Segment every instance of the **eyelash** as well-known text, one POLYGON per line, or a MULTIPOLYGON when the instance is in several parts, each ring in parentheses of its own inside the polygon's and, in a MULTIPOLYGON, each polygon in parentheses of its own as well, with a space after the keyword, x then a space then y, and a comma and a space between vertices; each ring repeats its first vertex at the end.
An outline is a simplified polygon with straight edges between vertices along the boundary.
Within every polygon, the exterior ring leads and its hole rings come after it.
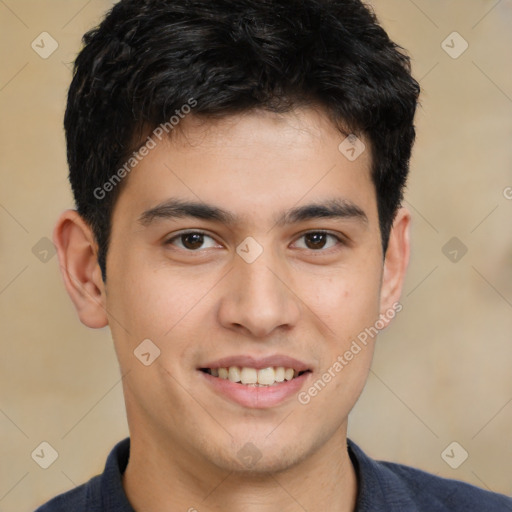
MULTIPOLYGON (((346 243, 343 238, 328 231, 322 230, 312 230, 301 234, 297 239, 298 241, 308 235, 317 234, 326 235, 335 239, 336 240, 336 244, 341 246, 346 245, 346 243)), ((165 241, 165 245, 173 245, 174 241, 179 239, 184 236, 194 234, 201 235, 215 240, 215 238, 207 233, 202 231, 191 230, 182 232, 175 235, 165 241)), ((328 252, 335 247, 331 247, 327 249, 322 248, 317 250, 313 249, 305 249, 315 253, 328 252)), ((185 248, 178 248, 181 250, 191 253, 197 253, 201 251, 201 249, 194 250, 185 248)))

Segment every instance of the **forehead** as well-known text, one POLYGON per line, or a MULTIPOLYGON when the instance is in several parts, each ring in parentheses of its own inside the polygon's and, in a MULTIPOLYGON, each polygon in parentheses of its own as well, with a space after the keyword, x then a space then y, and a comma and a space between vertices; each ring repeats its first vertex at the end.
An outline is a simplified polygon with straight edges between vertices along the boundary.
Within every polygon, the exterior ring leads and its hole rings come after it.
POLYGON ((277 206, 285 204, 289 207, 304 200, 318 202, 324 198, 348 200, 368 205, 376 200, 371 177, 371 160, 368 141, 361 139, 358 149, 366 147, 356 159, 346 158, 347 135, 334 126, 320 109, 296 109, 283 115, 258 110, 216 119, 190 116, 184 118, 170 136, 157 142, 126 179, 115 210, 128 207, 132 211, 142 212, 172 197, 180 197, 197 202, 229 206, 241 216, 258 217, 266 212, 275 216, 277 206))

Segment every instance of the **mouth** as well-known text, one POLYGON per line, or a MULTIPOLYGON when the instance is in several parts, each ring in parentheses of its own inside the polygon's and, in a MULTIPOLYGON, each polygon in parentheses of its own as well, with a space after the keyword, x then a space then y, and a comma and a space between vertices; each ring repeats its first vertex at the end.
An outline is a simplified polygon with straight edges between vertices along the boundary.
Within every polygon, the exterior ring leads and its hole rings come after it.
POLYGON ((313 366, 301 361, 283 354, 276 354, 267 356, 253 355, 244 355, 230 356, 203 363, 197 369, 207 387, 215 394, 246 408, 257 409, 266 409, 283 405, 287 403, 293 403, 293 398, 308 382, 314 370, 313 366))
POLYGON ((295 369, 291 367, 277 366, 271 366, 263 368, 257 368, 246 366, 220 366, 222 367, 200 368, 199 370, 213 377, 224 380, 228 380, 233 383, 249 387, 272 387, 296 379, 306 373, 311 373, 310 369, 302 370, 295 369))

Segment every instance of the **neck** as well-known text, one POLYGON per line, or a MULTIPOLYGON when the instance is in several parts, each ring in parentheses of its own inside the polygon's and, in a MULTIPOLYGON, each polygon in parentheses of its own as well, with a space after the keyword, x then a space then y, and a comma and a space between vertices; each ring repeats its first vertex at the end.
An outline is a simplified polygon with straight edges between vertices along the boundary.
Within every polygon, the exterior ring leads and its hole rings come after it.
POLYGON ((230 471, 223 470, 183 448, 147 435, 141 435, 131 432, 130 458, 123 477, 123 487, 134 510, 148 512, 172 512, 176 511, 201 512, 268 512, 278 510, 285 512, 354 512, 357 493, 357 478, 346 447, 346 425, 313 454, 291 468, 277 472, 258 473, 230 471))

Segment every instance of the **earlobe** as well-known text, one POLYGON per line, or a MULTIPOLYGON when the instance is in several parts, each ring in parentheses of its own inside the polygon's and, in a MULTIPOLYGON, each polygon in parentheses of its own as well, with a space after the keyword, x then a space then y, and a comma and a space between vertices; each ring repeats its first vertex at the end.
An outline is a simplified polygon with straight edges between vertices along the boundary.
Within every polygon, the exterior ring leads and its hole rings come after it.
POLYGON ((94 236, 89 226, 75 210, 66 210, 59 217, 53 233, 53 241, 57 249, 60 268, 67 291, 76 309, 81 322, 85 325, 92 328, 100 328, 106 326, 108 322, 105 305, 105 291, 101 273, 97 260, 97 251, 94 236))
POLYGON ((402 206, 398 211, 393 224, 389 239, 388 247, 385 258, 380 300, 381 318, 383 314, 387 318, 386 312, 395 308, 393 305, 399 302, 407 268, 409 263, 410 245, 409 233, 411 216, 409 211, 402 206))

